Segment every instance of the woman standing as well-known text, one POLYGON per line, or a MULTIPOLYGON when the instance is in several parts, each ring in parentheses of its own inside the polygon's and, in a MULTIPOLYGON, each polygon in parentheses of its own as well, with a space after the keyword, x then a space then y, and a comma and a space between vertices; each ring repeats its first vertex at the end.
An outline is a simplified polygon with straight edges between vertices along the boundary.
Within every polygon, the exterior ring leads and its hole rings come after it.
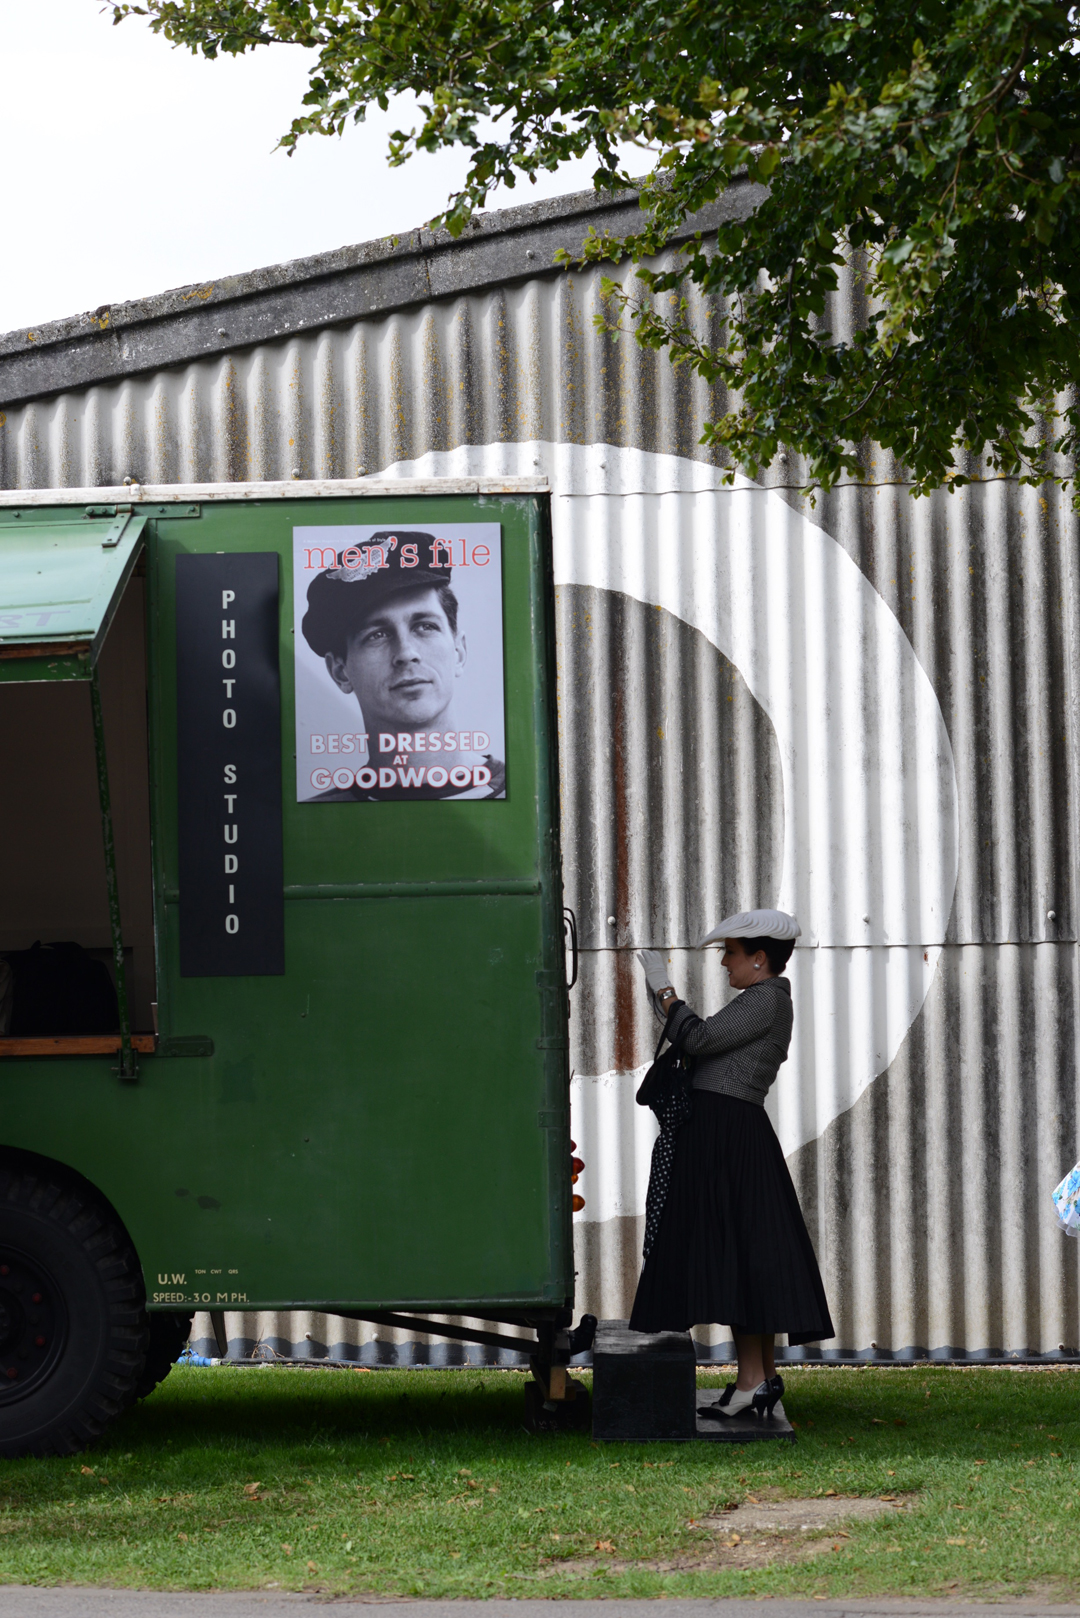
POLYGON ((834 1336, 819 1269, 787 1165, 762 1103, 789 1051, 793 1017, 790 984, 783 974, 800 930, 795 918, 777 910, 757 910, 724 919, 702 942, 701 948, 723 940, 729 984, 741 994, 712 1017, 702 1020, 676 995, 662 954, 646 950, 639 955, 654 1007, 665 1020, 665 1038, 694 1060, 687 1118, 667 1142, 662 1135, 654 1161, 645 1261, 629 1325, 639 1331, 683 1330, 710 1322, 731 1327, 738 1359, 738 1380, 726 1389, 718 1409, 731 1416, 749 1407, 769 1414, 784 1390, 775 1370, 774 1335, 784 1331, 793 1346, 834 1336))

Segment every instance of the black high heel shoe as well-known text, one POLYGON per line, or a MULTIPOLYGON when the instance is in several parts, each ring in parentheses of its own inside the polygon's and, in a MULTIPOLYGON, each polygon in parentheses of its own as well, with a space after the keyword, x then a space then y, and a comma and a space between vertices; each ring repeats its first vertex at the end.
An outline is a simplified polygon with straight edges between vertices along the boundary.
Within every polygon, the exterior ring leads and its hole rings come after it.
POLYGON ((784 1384, 781 1375, 775 1375, 770 1379, 764 1380, 753 1395, 752 1408, 759 1417, 771 1417, 774 1407, 780 1400, 784 1391, 784 1384))

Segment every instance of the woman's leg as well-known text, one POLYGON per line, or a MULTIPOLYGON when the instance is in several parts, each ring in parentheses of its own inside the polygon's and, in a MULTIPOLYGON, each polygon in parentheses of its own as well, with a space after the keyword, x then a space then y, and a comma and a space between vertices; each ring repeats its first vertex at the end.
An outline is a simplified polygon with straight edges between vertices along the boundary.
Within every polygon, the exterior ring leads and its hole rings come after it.
POLYGON ((736 1349, 738 1364, 737 1388, 741 1391, 755 1390, 767 1376, 763 1358, 764 1346, 768 1341, 770 1357, 772 1340, 771 1335, 768 1339, 759 1333, 746 1333, 732 1326, 732 1333, 736 1349))
POLYGON ((771 1379, 776 1375, 775 1356, 775 1333, 763 1334, 762 1341, 762 1359, 765 1378, 771 1379))

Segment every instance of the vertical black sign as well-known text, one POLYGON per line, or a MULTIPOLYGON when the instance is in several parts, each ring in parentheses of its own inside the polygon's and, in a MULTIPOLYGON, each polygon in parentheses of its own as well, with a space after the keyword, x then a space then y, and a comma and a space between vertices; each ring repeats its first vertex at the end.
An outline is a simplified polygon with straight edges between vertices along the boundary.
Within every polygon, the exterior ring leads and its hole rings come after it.
POLYGON ((278 554, 179 555, 176 570, 180 928, 180 972, 185 977, 271 975, 284 973, 278 554))

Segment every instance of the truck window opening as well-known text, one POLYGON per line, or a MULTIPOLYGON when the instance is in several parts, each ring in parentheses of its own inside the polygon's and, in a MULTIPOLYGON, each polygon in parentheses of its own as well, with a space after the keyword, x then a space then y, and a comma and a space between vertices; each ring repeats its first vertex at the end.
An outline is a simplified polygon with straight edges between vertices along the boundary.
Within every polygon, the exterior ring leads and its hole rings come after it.
MULTIPOLYGON (((4 851, 0 881, 0 1055, 101 1054, 115 1048, 119 1028, 89 684, 83 680, 0 685, 0 756, 4 761, 4 787, 0 799, 0 846, 4 851)), ((130 1019, 141 1049, 153 1049, 155 981, 150 823, 144 578, 130 579, 101 651, 98 668, 105 735, 130 1019)))

